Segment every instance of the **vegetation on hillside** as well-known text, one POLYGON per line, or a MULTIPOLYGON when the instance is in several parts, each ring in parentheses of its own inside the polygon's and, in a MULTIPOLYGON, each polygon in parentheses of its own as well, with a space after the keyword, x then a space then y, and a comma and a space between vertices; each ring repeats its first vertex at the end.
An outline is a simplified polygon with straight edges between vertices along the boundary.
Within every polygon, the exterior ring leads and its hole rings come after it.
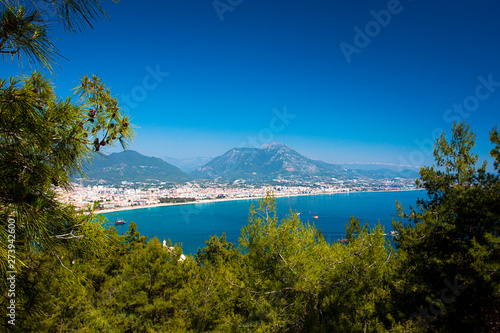
POLYGON ((132 182, 141 182, 156 183, 167 182, 173 184, 184 183, 193 179, 191 176, 183 172, 176 167, 158 158, 152 157, 148 157, 131 150, 127 150, 119 153, 114 153, 104 156, 99 156, 84 165, 84 170, 86 170, 86 177, 83 179, 84 183, 96 183, 104 181, 110 184, 120 184, 125 181, 132 182))
MULTIPOLYGON (((125 234, 117 236, 115 228, 95 227, 109 242, 104 255, 94 256, 86 248, 94 235, 87 235, 59 247, 59 258, 43 248, 30 251, 30 266, 19 275, 19 287, 25 294, 27 304, 37 304, 38 314, 20 312, 16 328, 22 331, 52 332, 59 331, 128 332, 193 331, 364 332, 493 332, 499 329, 499 215, 499 176, 486 171, 486 165, 476 166, 477 158, 471 152, 475 137, 465 124, 455 124, 450 142, 443 135, 436 145, 437 166, 422 168, 419 186, 428 191, 429 198, 420 200, 417 207, 408 213, 399 212, 401 219, 393 223, 399 235, 395 238, 396 249, 389 243, 380 224, 371 229, 353 217, 346 225, 347 243, 328 243, 314 226, 304 222, 292 211, 284 219, 278 220, 274 196, 270 194, 250 209, 248 224, 242 230, 238 245, 227 242, 224 235, 211 237, 194 257, 181 258, 182 248, 168 242, 165 247, 158 239, 141 237, 133 221, 125 234)), ((490 134, 495 147, 492 151, 498 172, 500 139, 495 128, 490 134)))
MULTIPOLYGON (((81 170, 83 163, 102 148, 119 141, 124 144, 132 138, 131 126, 109 91, 97 77, 84 77, 76 90, 78 97, 76 101, 55 96, 51 81, 37 72, 30 75, 0 80, 0 310, 2 331, 23 332, 182 332, 189 331, 244 332, 494 332, 500 330, 500 225, 500 135, 495 127, 489 135, 493 144, 494 172, 489 172, 472 151, 476 137, 465 123, 454 124, 452 138, 440 137, 435 146, 436 165, 421 169, 418 186, 429 193, 408 213, 399 208, 399 220, 393 223, 398 233, 393 249, 380 225, 370 228, 353 218, 346 225, 347 243, 328 243, 314 226, 304 222, 292 211, 284 219, 278 220, 275 201, 271 193, 250 209, 248 224, 242 230, 238 246, 227 241, 224 235, 211 237, 195 257, 183 257, 181 247, 141 236, 133 222, 125 234, 119 236, 114 228, 104 229, 104 219, 60 203, 55 198, 54 187, 70 187, 70 175, 81 170)), ((37 8, 27 9, 14 2, 1 0, 3 19, 0 24, 0 52, 9 55, 21 55, 50 69, 57 52, 48 39, 46 27, 37 8)), ((67 29, 74 32, 104 14, 98 1, 55 0, 56 14, 67 29)))

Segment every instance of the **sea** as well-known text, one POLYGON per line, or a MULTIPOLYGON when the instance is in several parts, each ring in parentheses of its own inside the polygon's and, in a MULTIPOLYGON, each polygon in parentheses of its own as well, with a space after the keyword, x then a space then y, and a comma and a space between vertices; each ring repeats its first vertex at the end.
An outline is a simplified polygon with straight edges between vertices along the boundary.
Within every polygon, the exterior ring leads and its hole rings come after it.
MULTIPOLYGON (((259 199, 225 201, 154 207, 116 212, 104 214, 112 225, 118 218, 127 221, 124 225, 115 226, 119 234, 126 232, 131 221, 136 222, 139 233, 150 238, 156 237, 161 241, 169 239, 174 243, 181 245, 184 254, 196 254, 199 248, 203 248, 209 237, 214 235, 221 236, 224 232, 228 241, 238 243, 242 227, 247 225, 250 208, 252 204, 257 206, 259 199)), ((392 220, 397 218, 396 200, 400 202, 407 212, 410 206, 416 207, 417 198, 427 198, 426 192, 418 189, 413 191, 363 192, 340 193, 320 195, 281 197, 276 197, 277 211, 280 220, 292 211, 298 213, 302 221, 312 223, 321 230, 326 240, 330 242, 335 242, 345 237, 345 227, 351 216, 358 217, 363 225, 368 222, 371 228, 380 222, 388 234, 392 229, 392 220)))

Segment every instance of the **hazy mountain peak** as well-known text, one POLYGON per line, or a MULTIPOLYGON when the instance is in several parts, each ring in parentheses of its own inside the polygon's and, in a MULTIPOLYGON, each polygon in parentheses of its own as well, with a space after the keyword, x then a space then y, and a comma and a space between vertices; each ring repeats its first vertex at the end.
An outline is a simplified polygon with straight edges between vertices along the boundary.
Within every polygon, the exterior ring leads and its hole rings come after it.
POLYGON ((261 148, 261 149, 265 149, 269 150, 278 149, 284 147, 288 147, 288 146, 280 142, 273 142, 269 144, 266 144, 268 143, 262 145, 261 148))
POLYGON ((409 175, 388 170, 376 170, 372 171, 358 170, 350 170, 341 166, 310 159, 304 156, 280 142, 274 142, 269 144, 265 144, 258 148, 235 148, 216 158, 205 165, 195 170, 192 174, 195 178, 214 179, 220 177, 227 180, 244 179, 251 182, 273 181, 277 179, 286 179, 290 181, 298 180, 321 181, 329 181, 333 178, 345 180, 354 179, 387 179, 396 177, 411 178, 409 175))

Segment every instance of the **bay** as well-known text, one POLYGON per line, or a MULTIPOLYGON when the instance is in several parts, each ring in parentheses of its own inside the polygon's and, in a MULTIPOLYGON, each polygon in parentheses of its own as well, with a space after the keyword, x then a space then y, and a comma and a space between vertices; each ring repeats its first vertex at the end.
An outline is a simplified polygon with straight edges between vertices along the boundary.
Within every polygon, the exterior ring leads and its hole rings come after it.
MULTIPOLYGON (((212 235, 220 236, 225 232, 228 241, 237 243, 241 232, 241 228, 248 223, 248 216, 251 204, 258 205, 258 199, 241 200, 154 207, 103 214, 111 223, 119 219, 123 219, 128 223, 116 226, 119 234, 126 232, 131 221, 136 223, 140 234, 152 238, 156 236, 161 241, 168 238, 174 243, 181 245, 185 254, 196 254, 198 249, 205 247, 205 241, 212 235)), ((426 197, 425 191, 395 191, 393 192, 360 192, 305 196, 281 197, 276 198, 277 210, 280 220, 292 210, 300 213, 301 221, 308 221, 320 229, 328 242, 332 242, 345 237, 345 226, 351 216, 359 217, 362 224, 368 222, 370 226, 374 226, 380 221, 387 233, 392 230, 392 219, 396 217, 396 201, 400 201, 407 212, 410 205, 414 206, 418 198, 426 197), (318 219, 312 219, 316 214, 318 219)))

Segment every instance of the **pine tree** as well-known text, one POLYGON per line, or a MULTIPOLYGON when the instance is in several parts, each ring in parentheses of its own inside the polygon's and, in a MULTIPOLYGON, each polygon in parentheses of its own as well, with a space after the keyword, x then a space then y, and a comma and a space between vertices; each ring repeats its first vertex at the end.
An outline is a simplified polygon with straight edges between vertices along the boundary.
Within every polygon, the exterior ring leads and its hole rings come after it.
POLYGON ((424 330, 454 332, 460 331, 477 332, 500 330, 500 271, 500 219, 499 136, 496 128, 491 131, 490 137, 495 146, 491 153, 495 160, 494 166, 497 173, 488 173, 486 162, 478 166, 478 156, 472 152, 475 142, 475 136, 467 124, 454 124, 452 137, 449 142, 443 134, 436 142, 434 153, 436 166, 422 168, 420 172, 421 179, 416 183, 419 187, 427 190, 428 198, 419 200, 417 208, 407 215, 400 211, 401 217, 409 217, 411 224, 396 223, 395 228, 400 235, 396 238, 400 260, 400 283, 395 296, 399 303, 403 318, 411 319, 424 330))
POLYGON ((57 65, 57 59, 62 57, 48 33, 52 24, 61 24, 67 32, 74 33, 82 31, 89 27, 92 28, 92 22, 101 18, 108 18, 99 0, 65 0, 43 1, 25 0, 27 1, 0 0, 1 7, 0 22, 0 54, 11 62, 16 56, 19 64, 23 65, 22 60, 26 59, 29 65, 40 65, 53 73, 53 65, 57 65))
MULTIPOLYGON (((83 280, 72 268, 73 258, 94 258, 108 255, 112 239, 104 227, 104 219, 95 217, 90 208, 89 215, 61 203, 57 196, 56 189, 71 189, 71 176, 83 173, 82 164, 106 146, 119 142, 124 146, 133 138, 133 131, 127 116, 122 115, 116 100, 97 76, 83 77, 72 98, 60 98, 56 96, 51 81, 37 71, 30 75, 0 80, 0 284, 2 291, 0 298, 0 315, 6 319, 7 305, 15 301, 17 326, 11 325, 3 320, 1 325, 6 329, 32 329, 25 324, 35 325, 45 312, 51 310, 42 286, 44 282, 54 278, 64 280, 69 272, 70 280, 78 285, 83 280), (9 296, 7 276, 14 276, 17 288, 13 296, 9 296), (54 263, 58 269, 49 269, 54 263), (64 269, 66 274, 60 274, 60 269, 64 269)), ((49 23, 38 5, 28 0, 26 7, 15 1, 2 0, 0 18, 0 53, 12 60, 14 56, 27 59, 30 64, 39 64, 50 72, 58 54, 47 33, 49 23)), ((92 20, 105 16, 99 1, 69 0, 57 0, 50 3, 54 10, 54 17, 71 33, 91 26, 92 20)))

